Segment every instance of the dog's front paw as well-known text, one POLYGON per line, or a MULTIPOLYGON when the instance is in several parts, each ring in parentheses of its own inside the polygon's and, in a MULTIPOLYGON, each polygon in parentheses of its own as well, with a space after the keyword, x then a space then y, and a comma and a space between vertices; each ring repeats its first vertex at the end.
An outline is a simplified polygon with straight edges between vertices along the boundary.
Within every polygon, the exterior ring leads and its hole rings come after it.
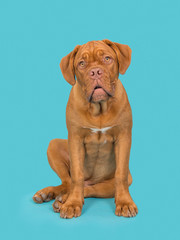
POLYGON ((129 198, 124 198, 116 200, 116 208, 115 213, 117 216, 132 217, 136 216, 138 212, 138 209, 136 205, 133 201, 131 197, 127 197, 129 198))
POLYGON ((80 203, 76 201, 70 202, 66 201, 63 205, 62 203, 60 207, 59 205, 60 209, 60 217, 63 218, 68 218, 79 217, 81 214, 82 208, 82 204, 80 204, 80 203))

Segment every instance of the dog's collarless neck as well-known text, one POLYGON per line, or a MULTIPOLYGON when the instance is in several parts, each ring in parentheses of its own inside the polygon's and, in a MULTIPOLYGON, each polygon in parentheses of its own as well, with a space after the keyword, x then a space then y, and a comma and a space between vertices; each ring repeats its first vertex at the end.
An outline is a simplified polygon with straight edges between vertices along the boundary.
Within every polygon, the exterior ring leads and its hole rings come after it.
POLYGON ((105 114, 108 110, 108 100, 106 101, 104 101, 96 103, 90 102, 89 105, 89 110, 90 114, 92 114, 94 116, 99 116, 101 114, 105 114))

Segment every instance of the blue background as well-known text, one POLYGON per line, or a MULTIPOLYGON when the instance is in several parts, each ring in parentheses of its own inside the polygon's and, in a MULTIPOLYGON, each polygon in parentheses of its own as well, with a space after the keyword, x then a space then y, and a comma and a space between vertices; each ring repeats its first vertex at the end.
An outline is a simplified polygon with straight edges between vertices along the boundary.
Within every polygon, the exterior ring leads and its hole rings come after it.
POLYGON ((180 196, 179 187, 180 176, 179 171, 180 164, 179 159, 180 107, 179 91, 180 83, 180 63, 179 59, 180 49, 179 45, 180 41, 179 27, 180 23, 180 4, 178 0, 164 1, 157 0, 145 1, 141 0, 133 1, 122 0, 100 1, 95 0, 87 1, 42 1, 38 0, 24 1, 0 1, 0 126, 1 166, 0 170, 1 184, 0 225, 2 239, 61 239, 65 237, 69 239, 174 239, 180 239, 179 222, 180 209, 179 200, 180 196), (115 210, 114 199, 86 199, 81 218, 68 220, 59 218, 59 214, 55 214, 52 209, 52 202, 40 205, 34 204, 31 198, 37 190, 50 185, 58 185, 60 181, 48 164, 46 152, 49 141, 54 138, 67 138, 67 132, 65 122, 65 109, 71 87, 63 78, 59 68, 59 63, 62 57, 69 53, 77 44, 82 44, 88 41, 106 39, 127 44, 132 48, 132 62, 126 74, 119 77, 127 91, 132 108, 134 124, 133 129, 133 140, 130 163, 130 168, 134 179, 130 191, 139 209, 137 217, 130 219, 115 216, 115 210))

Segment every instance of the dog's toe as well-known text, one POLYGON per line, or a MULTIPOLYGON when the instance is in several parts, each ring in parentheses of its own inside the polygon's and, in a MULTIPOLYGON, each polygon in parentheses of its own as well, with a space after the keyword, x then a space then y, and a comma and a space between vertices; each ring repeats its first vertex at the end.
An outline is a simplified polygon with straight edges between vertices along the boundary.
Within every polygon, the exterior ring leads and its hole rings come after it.
POLYGON ((59 194, 56 198, 56 200, 57 200, 62 203, 65 203, 67 199, 69 194, 67 193, 63 194, 59 194))
POLYGON ((53 204, 53 206, 52 204, 54 212, 60 212, 60 211, 62 204, 61 202, 56 199, 53 204))
POLYGON ((41 196, 42 195, 37 195, 36 193, 33 197, 34 202, 38 203, 42 203, 43 201, 43 200, 41 196))

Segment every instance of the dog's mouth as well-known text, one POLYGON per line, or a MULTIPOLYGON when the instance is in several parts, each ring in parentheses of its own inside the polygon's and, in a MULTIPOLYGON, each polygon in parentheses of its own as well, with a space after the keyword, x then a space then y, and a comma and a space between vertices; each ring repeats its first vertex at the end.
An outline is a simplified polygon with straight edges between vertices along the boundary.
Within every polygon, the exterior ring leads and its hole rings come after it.
POLYGON ((100 86, 95 86, 95 88, 93 90, 91 95, 90 96, 89 101, 100 101, 105 100, 109 97, 113 96, 112 95, 102 87, 100 86))

